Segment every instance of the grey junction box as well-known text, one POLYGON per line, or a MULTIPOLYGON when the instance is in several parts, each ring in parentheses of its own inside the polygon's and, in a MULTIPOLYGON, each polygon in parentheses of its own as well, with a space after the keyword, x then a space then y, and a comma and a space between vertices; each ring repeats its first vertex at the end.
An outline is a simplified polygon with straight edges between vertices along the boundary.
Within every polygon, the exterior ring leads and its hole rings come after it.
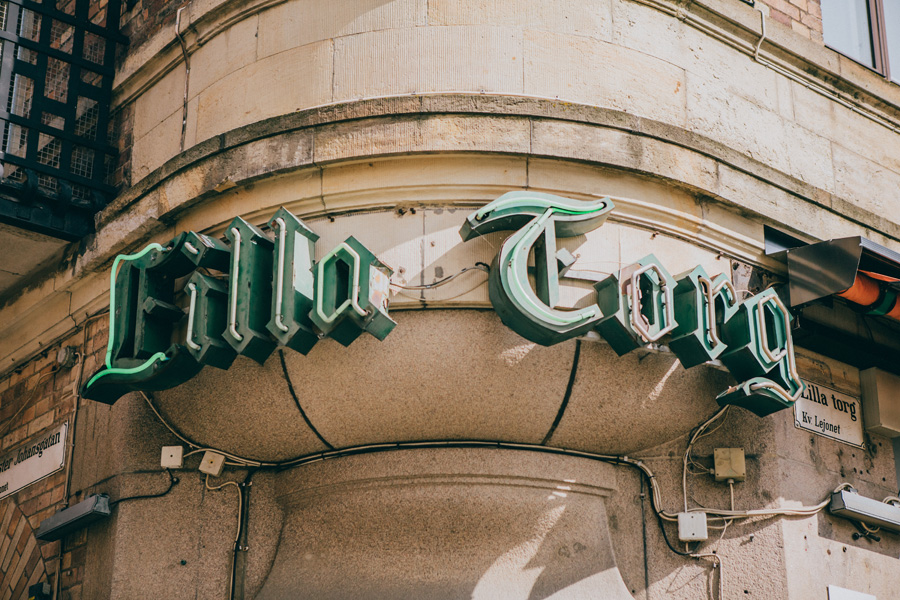
POLYGON ((866 430, 873 433, 891 438, 900 437, 900 377, 874 367, 860 372, 861 393, 866 430))

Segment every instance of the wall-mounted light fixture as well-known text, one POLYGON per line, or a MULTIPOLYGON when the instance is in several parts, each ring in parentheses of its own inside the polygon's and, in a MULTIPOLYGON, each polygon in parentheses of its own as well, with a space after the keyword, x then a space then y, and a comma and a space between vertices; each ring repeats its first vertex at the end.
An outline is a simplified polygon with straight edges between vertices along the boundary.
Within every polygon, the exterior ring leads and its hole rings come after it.
POLYGON ((832 514, 855 521, 861 522, 867 525, 900 532, 900 506, 892 503, 880 501, 864 497, 851 488, 849 489, 842 489, 832 494, 829 510, 832 514))
POLYGON ((83 528, 89 524, 109 516, 110 512, 109 497, 105 494, 96 494, 75 505, 62 510, 42 522, 35 533, 36 540, 45 541, 52 541, 57 540, 71 532, 83 528))

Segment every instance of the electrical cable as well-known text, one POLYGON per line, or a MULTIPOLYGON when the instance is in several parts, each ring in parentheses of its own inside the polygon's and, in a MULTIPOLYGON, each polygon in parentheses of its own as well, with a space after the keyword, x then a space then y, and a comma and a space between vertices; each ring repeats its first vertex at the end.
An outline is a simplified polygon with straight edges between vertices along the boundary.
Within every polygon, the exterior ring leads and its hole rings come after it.
POLYGON ((575 348, 567 386, 561 403, 554 420, 542 441, 541 440, 540 445, 546 445, 553 435, 561 421, 570 399, 578 371, 582 340, 576 339, 575 348))
MULTIPOLYGON (((282 470, 335 458, 359 454, 418 448, 473 448, 490 447, 503 449, 526 450, 591 459, 616 465, 626 465, 638 469, 648 477, 651 490, 651 503, 655 511, 663 520, 676 521, 678 516, 662 509, 660 490, 655 476, 643 462, 625 456, 605 455, 582 451, 523 443, 476 440, 461 441, 449 440, 372 444, 311 454, 280 462, 266 462, 243 458, 215 448, 202 447, 181 434, 165 421, 146 393, 141 392, 153 412, 174 435, 196 449, 184 454, 185 457, 207 450, 219 453, 245 466, 282 470)), ((742 519, 756 517, 791 516, 811 516, 825 508, 830 503, 830 497, 819 504, 809 507, 768 509, 737 511, 704 508, 687 510, 686 512, 706 512, 714 520, 742 519)), ((724 412, 723 408, 697 429, 693 436, 693 441, 724 412)), ((834 492, 852 486, 843 482, 834 492)))
POLYGON ((209 486, 209 475, 207 472, 205 480, 205 488, 211 491, 220 490, 228 486, 234 486, 238 492, 239 503, 238 506, 237 521, 238 525, 236 534, 233 545, 231 572, 229 587, 229 598, 233 598, 234 594, 234 571, 236 554, 241 532, 241 526, 243 514, 243 495, 241 491, 240 484, 234 481, 228 481, 217 486, 209 486))
POLYGON ((289 374, 287 369, 283 349, 278 350, 283 377, 287 385, 290 394, 297 408, 308 427, 316 436, 328 449, 333 450, 335 447, 326 440, 312 423, 303 408, 296 394, 289 374))
POLYGON ((662 535, 665 543, 673 553, 677 554, 682 556, 689 557, 693 556, 691 552, 687 552, 679 550, 672 544, 668 537, 665 527, 665 523, 662 517, 661 513, 657 513, 657 518, 662 535))
POLYGON ((688 555, 696 559, 707 558, 712 558, 716 564, 714 565, 714 569, 717 569, 719 574, 718 583, 719 592, 718 596, 719 600, 724 600, 724 561, 718 554, 714 553, 697 553, 688 555))
POLYGON ((478 262, 472 267, 467 267, 455 274, 443 278, 436 282, 429 284, 413 286, 406 286, 393 283, 389 284, 393 287, 406 290, 423 290, 436 288, 447 284, 463 274, 470 271, 476 270, 488 273, 491 271, 485 263, 478 262))
POLYGON ((167 495, 179 481, 179 479, 173 476, 170 469, 166 468, 165 471, 169 478, 169 484, 166 490, 160 493, 139 495, 122 498, 109 502, 110 507, 114 506, 122 502, 134 500, 161 497, 167 495))
POLYGON ((684 507, 684 511, 688 512, 687 472, 688 468, 688 464, 693 446, 702 435, 705 429, 728 412, 730 405, 721 408, 712 416, 699 426, 697 428, 692 435, 685 451, 683 461, 683 471, 682 480, 684 507))
POLYGON ((183 455, 186 457, 200 452, 211 451, 221 454, 226 457, 245 466, 257 466, 255 467, 267 466, 274 467, 279 465, 279 463, 269 463, 243 458, 216 448, 204 447, 186 437, 172 426, 163 417, 154 404, 147 392, 141 391, 139 392, 153 412, 165 427, 180 440, 189 446, 195 449, 183 455))
MULTIPOLYGON (((256 471, 252 468, 247 471, 245 479, 240 485, 241 500, 244 507, 241 518, 239 518, 239 528, 237 536, 238 542, 235 546, 233 553, 232 566, 232 581, 236 582, 238 578, 237 567, 239 552, 249 548, 239 546, 242 535, 246 541, 247 524, 249 519, 249 491, 252 485, 252 479, 256 471)), ((230 600, 234 600, 234 596, 237 585, 243 586, 243 580, 246 574, 246 564, 243 563, 244 571, 241 576, 241 584, 232 584, 231 591, 230 600)))
POLYGON ((40 384, 47 378, 59 372, 63 368, 60 366, 56 366, 58 367, 39 377, 27 400, 24 401, 22 405, 6 422, 3 429, 0 432, 0 438, 5 435, 15 420, 25 409, 29 407, 34 400, 38 397, 37 394, 40 384))

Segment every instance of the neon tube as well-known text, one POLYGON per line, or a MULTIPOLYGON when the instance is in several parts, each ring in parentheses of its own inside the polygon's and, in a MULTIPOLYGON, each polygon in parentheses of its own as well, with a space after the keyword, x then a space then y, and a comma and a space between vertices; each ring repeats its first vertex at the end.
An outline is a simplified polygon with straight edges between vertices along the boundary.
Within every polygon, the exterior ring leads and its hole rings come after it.
POLYGON ((279 245, 278 262, 276 284, 276 297, 275 304, 276 308, 275 323, 278 328, 284 332, 289 332, 289 328, 284 324, 283 303, 284 274, 285 256, 286 232, 286 225, 284 220, 279 217, 274 221, 280 228, 279 239, 279 245))
POLYGON ((673 303, 669 299, 671 295, 662 273, 661 267, 653 263, 637 268, 632 274, 631 279, 632 292, 630 318, 633 328, 648 342, 656 341, 674 329, 678 325, 675 321, 673 303), (640 306, 641 294, 638 281, 642 274, 651 270, 655 271, 660 281, 659 285, 665 295, 663 301, 667 325, 659 330, 654 336, 649 333, 649 329, 638 323, 636 316, 640 314, 640 306))
POLYGON ((193 327, 194 323, 197 289, 194 283, 190 282, 187 287, 190 292, 190 300, 186 339, 186 344, 192 349, 196 351, 202 350, 202 347, 193 341, 193 327))
POLYGON ((359 282, 361 262, 361 258, 357 252, 345 242, 334 249, 318 263, 318 269, 319 283, 316 291, 317 295, 316 310, 318 315, 324 322, 329 324, 333 322, 344 309, 349 305, 362 317, 367 317, 369 313, 360 306, 358 301, 359 297, 359 282), (324 267, 326 263, 338 253, 342 249, 346 250, 353 258, 353 288, 350 297, 343 302, 330 316, 326 316, 322 310, 324 285, 321 283, 324 279, 324 267))
MULTIPOLYGON (((550 312, 546 310, 545 305, 539 301, 534 293, 530 288, 526 289, 523 287, 519 277, 511 277, 510 288, 514 288, 519 300, 528 305, 537 313, 543 316, 548 320, 562 326, 578 324, 587 320, 598 316, 599 308, 593 305, 589 308, 578 312, 564 313, 557 311, 550 312), (564 317, 565 314, 573 314, 575 317, 564 317)), ((554 209, 549 207, 542 216, 532 221, 526 230, 517 246, 521 245, 518 249, 526 258, 530 248, 547 219, 553 215, 554 209), (529 239, 535 229, 538 232, 533 239, 529 239)), ((514 271, 519 270, 517 252, 512 252, 507 264, 509 269, 514 271)))
POLYGON ((231 295, 230 301, 229 332, 237 341, 243 341, 243 336, 236 330, 237 320, 237 306, 238 276, 241 236, 240 232, 236 227, 232 227, 230 231, 235 238, 235 242, 232 251, 231 295))

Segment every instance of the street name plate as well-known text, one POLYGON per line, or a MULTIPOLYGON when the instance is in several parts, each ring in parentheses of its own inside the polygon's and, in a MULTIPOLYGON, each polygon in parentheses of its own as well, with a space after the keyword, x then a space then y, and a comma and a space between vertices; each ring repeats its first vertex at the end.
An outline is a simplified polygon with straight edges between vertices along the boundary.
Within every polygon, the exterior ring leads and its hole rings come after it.
POLYGON ((806 388, 794 405, 795 427, 802 429, 857 447, 862 447, 864 443, 863 425, 859 399, 817 383, 804 380, 806 388))
POLYGON ((0 457, 0 500, 50 475, 63 468, 65 460, 65 446, 67 435, 68 421, 57 427, 42 433, 27 444, 0 457))

